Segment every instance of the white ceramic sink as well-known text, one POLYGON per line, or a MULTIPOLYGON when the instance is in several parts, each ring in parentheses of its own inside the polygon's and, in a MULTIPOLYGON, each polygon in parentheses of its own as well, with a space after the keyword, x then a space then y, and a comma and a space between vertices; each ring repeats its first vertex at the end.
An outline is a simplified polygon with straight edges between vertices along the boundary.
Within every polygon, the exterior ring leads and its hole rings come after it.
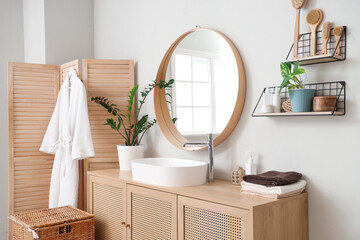
POLYGON ((133 180, 145 183, 161 186, 172 187, 176 187, 193 186, 198 185, 205 184, 207 180, 207 173, 208 163, 203 162, 199 161, 182 159, 172 158, 140 158, 132 161, 132 170, 133 180))

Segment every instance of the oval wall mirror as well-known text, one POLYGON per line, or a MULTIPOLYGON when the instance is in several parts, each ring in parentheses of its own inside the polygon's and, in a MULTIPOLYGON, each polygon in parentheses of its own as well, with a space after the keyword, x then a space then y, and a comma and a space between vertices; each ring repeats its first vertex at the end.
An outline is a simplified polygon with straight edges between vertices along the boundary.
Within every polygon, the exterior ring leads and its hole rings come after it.
POLYGON ((231 133, 239 121, 244 104, 246 89, 245 70, 239 53, 234 44, 223 34, 215 30, 204 28, 195 28, 181 35, 168 49, 160 65, 156 80, 166 80, 175 79, 172 89, 155 88, 154 99, 155 111, 159 126, 163 134, 172 144, 181 149, 188 150, 205 149, 200 147, 184 148, 183 144, 187 141, 206 140, 208 134, 213 133, 215 137, 215 146, 224 141, 231 133))

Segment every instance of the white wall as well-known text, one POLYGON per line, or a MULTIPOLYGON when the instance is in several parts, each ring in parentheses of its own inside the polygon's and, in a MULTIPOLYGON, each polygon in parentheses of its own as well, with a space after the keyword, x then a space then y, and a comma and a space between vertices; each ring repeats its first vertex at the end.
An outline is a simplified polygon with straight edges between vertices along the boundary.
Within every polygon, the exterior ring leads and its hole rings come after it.
POLYGON ((61 64, 76 59, 89 58, 93 58, 93 1, 89 0, 65 0, 61 1, 53 0, 23 0, 24 6, 24 24, 25 62, 53 64, 61 64))
POLYGON ((24 33, 24 61, 31 63, 38 63, 45 64, 45 27, 44 4, 44 0, 23 0, 23 11, 24 33))
POLYGON ((46 50, 46 64, 61 64, 76 59, 80 59, 93 58, 93 51, 94 47, 93 42, 93 0, 60 0, 62 1, 54 0, 45 0, 45 28, 46 50))
MULTIPOLYGON (((269 1, 265 0, 251 1, 230 0, 226 1, 190 0, 151 0, 94 0, 94 49, 96 58, 135 59, 137 80, 142 89, 155 78, 157 70, 164 53, 174 40, 184 32, 198 25, 219 30, 228 36, 238 48, 243 59, 247 77, 247 92, 245 108, 238 125, 230 137, 221 145, 215 149, 215 177, 228 178, 236 160, 241 160, 246 151, 253 150, 259 154, 258 162, 260 171, 277 169, 281 171, 294 170, 303 173, 308 181, 309 202, 310 240, 335 240, 340 239, 355 240, 360 238, 360 208, 358 204, 360 197, 359 183, 360 155, 358 150, 360 130, 360 86, 358 76, 360 57, 360 28, 359 1, 349 0, 341 1, 335 0, 309 1, 301 15, 302 32, 308 31, 305 21, 307 12, 311 9, 317 7, 324 10, 324 17, 336 25, 348 25, 348 53, 347 60, 343 62, 315 65, 306 67, 309 82, 345 80, 347 84, 347 114, 343 117, 252 118, 250 114, 264 86, 278 85, 281 80, 279 64, 285 58, 292 43, 295 12, 289 0, 269 1)), ((186 152, 177 149, 167 142, 156 126, 148 133, 145 144, 147 156, 172 156, 207 160, 207 152, 186 152)), ((152 99, 149 98, 144 111, 155 117, 152 99)))
POLYGON ((8 140, 7 107, 7 61, 23 61, 24 59, 23 22, 23 15, 22 0, 1 0, 0 3, 0 79, 0 102, 2 103, 0 106, 0 153, 0 187, 1 191, 0 202, 0 239, 7 239, 7 230, 8 200, 7 196, 8 182, 8 140))

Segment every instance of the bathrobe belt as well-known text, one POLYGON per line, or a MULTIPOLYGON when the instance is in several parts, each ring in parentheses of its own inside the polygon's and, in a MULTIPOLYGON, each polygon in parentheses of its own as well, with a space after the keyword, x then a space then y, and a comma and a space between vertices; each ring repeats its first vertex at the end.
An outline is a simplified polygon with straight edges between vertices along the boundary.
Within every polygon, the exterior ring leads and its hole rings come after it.
POLYGON ((65 140, 60 138, 57 140, 53 146, 53 148, 57 150, 58 149, 61 147, 68 147, 72 145, 72 139, 71 137, 67 137, 66 139, 65 137, 65 140))
MULTIPOLYGON (((70 137, 66 137, 65 139, 59 138, 55 144, 53 146, 55 150, 60 150, 58 149, 64 148, 65 150, 65 152, 60 153, 62 154, 66 154, 66 149, 67 149, 72 146, 72 138, 70 137)), ((68 159, 66 156, 65 159, 65 167, 62 167, 61 169, 61 173, 64 177, 66 173, 67 172, 71 170, 72 170, 72 160, 74 159, 68 159)), ((63 157, 60 158, 63 159, 63 157)))

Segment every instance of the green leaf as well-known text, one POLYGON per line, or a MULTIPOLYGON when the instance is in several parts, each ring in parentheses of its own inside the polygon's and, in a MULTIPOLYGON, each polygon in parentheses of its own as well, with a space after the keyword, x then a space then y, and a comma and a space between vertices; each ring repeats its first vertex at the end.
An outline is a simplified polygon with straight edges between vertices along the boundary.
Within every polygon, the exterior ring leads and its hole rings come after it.
POLYGON ((299 61, 296 61, 295 65, 294 66, 293 72, 297 71, 299 68, 299 61))
POLYGON ((131 89, 129 93, 130 93, 128 97, 129 97, 128 102, 128 112, 127 114, 127 115, 130 120, 130 114, 128 114, 129 113, 132 111, 133 103, 135 96, 139 86, 137 85, 136 85, 132 88, 134 89, 131 89))
POLYGON ((281 74, 284 78, 290 76, 291 74, 291 63, 287 62, 283 62, 280 64, 281 74))
POLYGON ((140 128, 147 122, 148 116, 149 115, 146 115, 142 116, 142 118, 137 122, 137 126, 140 128))
POLYGON ((298 85, 294 85, 292 84, 288 86, 289 91, 290 90, 299 88, 296 86, 298 85))
POLYGON ((117 116, 119 114, 120 110, 118 109, 116 104, 112 104, 107 98, 98 96, 96 97, 92 97, 91 100, 100 105, 104 107, 108 112, 114 116, 117 116))
POLYGON ((294 70, 294 72, 292 74, 293 76, 300 75, 305 73, 305 69, 299 68, 301 69, 294 70))
POLYGON ((287 86, 290 82, 291 77, 287 76, 289 77, 285 77, 280 86, 279 93, 281 93, 282 89, 287 86))

